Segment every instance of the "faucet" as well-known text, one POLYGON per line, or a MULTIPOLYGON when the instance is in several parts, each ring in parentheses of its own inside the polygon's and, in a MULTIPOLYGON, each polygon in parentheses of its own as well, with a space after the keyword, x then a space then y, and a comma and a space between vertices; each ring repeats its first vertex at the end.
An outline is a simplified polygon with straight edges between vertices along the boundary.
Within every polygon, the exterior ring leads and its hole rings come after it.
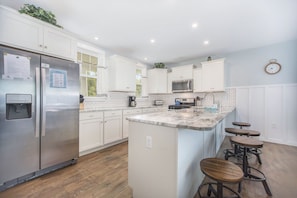
POLYGON ((213 104, 215 104, 215 96, 213 92, 208 92, 205 94, 203 99, 205 99, 207 96, 211 94, 213 99, 213 104))

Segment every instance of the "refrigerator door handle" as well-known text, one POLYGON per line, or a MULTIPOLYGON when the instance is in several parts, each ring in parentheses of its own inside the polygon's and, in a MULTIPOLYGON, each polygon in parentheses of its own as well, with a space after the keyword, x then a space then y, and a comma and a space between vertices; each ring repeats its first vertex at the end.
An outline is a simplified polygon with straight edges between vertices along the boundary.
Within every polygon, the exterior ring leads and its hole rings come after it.
POLYGON ((46 109, 45 111, 46 103, 46 70, 47 69, 43 68, 41 70, 41 77, 42 93, 41 95, 42 99, 41 97, 42 103, 42 117, 41 134, 43 136, 45 136, 46 117, 46 109))
POLYGON ((36 76, 35 80, 36 86, 36 97, 35 101, 36 99, 35 105, 36 105, 35 107, 36 111, 35 113, 36 117, 35 124, 35 137, 39 137, 40 123, 40 119, 39 121, 40 117, 40 68, 38 67, 36 67, 35 72, 36 76))

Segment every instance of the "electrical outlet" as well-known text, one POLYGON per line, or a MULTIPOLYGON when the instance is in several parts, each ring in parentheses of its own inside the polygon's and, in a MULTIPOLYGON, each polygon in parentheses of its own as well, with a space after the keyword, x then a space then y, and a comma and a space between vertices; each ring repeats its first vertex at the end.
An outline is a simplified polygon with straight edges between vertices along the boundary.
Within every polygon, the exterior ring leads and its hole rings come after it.
POLYGON ((150 136, 146 136, 146 148, 152 148, 152 137, 150 136))

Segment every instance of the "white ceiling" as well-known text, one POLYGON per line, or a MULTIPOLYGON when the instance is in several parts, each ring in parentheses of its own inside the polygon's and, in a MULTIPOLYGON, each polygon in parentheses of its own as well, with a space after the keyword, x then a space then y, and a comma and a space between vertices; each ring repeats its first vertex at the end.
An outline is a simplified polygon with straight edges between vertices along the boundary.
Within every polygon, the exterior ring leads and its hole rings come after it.
POLYGON ((56 16, 58 23, 66 29, 79 35, 84 39, 97 45, 103 49, 138 60, 144 63, 151 64, 155 62, 174 63, 194 58, 212 56, 223 54, 245 49, 259 47, 285 41, 297 39, 297 0, 291 0, 82 0, 0 0, 0 4, 18 9, 25 3, 33 4, 53 12, 56 16), (191 28, 194 22, 199 23, 196 29, 191 28), (210 41, 207 46, 202 43, 206 40, 210 41), (150 43, 151 38, 156 40, 154 44, 150 43), (93 40, 96 35, 99 39, 97 41, 93 40), (147 61, 143 60, 146 56, 147 61))

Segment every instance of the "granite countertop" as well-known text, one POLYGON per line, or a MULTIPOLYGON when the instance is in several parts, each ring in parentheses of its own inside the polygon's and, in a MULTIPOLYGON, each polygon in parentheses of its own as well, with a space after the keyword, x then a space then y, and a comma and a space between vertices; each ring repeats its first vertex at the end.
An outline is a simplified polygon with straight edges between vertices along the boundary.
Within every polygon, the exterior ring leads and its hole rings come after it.
POLYGON ((202 111, 196 111, 192 109, 184 110, 174 110, 163 112, 144 114, 128 117, 127 119, 131 121, 144 123, 164 126, 169 127, 180 128, 184 128, 198 130, 210 130, 215 127, 218 123, 234 110, 234 107, 226 111, 218 113, 213 113, 202 111))

